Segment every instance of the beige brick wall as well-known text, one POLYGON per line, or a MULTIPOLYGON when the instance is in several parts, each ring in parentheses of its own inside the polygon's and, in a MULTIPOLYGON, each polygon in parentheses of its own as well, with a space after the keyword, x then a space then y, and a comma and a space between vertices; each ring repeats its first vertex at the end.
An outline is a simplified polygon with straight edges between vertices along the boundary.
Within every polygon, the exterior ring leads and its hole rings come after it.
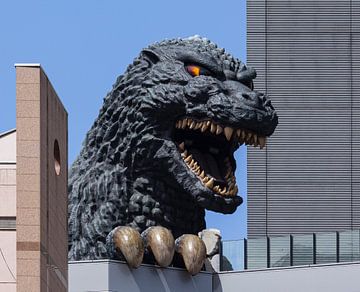
POLYGON ((17 291, 67 291, 67 286, 67 134, 67 114, 50 82, 40 66, 27 66, 17 65, 16 70, 17 119, 17 268, 17 291), (56 175, 54 151, 55 139, 59 145, 61 171, 59 175, 56 175))

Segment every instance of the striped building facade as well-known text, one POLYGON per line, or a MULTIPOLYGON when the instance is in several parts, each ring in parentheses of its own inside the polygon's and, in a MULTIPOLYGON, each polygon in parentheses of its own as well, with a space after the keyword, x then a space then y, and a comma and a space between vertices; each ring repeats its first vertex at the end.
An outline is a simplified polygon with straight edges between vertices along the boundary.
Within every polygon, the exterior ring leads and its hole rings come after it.
POLYGON ((345 230, 360 228, 360 0, 339 0, 335 1, 317 0, 306 1, 292 0, 247 0, 247 64, 257 69, 258 75, 255 84, 256 89, 268 93, 278 113, 279 125, 273 136, 269 139, 265 151, 248 147, 248 237, 253 238, 267 235, 271 236, 345 230))

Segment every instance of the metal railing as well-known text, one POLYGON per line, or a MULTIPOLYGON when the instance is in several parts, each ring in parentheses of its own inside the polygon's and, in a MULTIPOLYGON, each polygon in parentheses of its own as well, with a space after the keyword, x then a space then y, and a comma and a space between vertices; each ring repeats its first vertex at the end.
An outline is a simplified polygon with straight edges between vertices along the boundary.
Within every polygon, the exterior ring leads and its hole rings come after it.
POLYGON ((250 239, 227 241, 222 241, 221 271, 237 270, 256 269, 279 267, 283 267, 344 262, 360 261, 360 230, 350 230, 348 231, 319 233, 300 235, 293 235, 274 237, 267 237, 250 239))

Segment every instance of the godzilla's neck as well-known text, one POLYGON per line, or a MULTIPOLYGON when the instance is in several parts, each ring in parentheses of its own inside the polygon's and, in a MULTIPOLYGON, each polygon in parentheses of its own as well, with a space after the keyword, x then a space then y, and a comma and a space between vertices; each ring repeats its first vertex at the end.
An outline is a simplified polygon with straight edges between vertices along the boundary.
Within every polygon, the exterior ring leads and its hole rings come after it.
POLYGON ((151 178, 145 176, 136 178, 133 185, 132 192, 129 199, 129 217, 128 225, 132 226, 142 231, 151 226, 160 225, 170 229, 172 231, 175 238, 183 234, 196 234, 205 228, 205 210, 197 205, 193 198, 189 195, 182 192, 176 189, 171 185, 162 180, 151 178))

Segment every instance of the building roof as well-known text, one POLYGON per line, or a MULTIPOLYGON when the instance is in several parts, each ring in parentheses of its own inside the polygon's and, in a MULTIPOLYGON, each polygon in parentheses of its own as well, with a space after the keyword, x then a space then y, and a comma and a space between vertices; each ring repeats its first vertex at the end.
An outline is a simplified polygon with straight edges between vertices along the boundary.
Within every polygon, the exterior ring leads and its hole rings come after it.
POLYGON ((6 131, 2 133, 0 133, 0 138, 4 137, 14 132, 16 132, 16 128, 13 128, 13 129, 6 131))
POLYGON ((13 129, 2 133, 0 133, 0 164, 15 164, 16 162, 16 129, 13 129))

